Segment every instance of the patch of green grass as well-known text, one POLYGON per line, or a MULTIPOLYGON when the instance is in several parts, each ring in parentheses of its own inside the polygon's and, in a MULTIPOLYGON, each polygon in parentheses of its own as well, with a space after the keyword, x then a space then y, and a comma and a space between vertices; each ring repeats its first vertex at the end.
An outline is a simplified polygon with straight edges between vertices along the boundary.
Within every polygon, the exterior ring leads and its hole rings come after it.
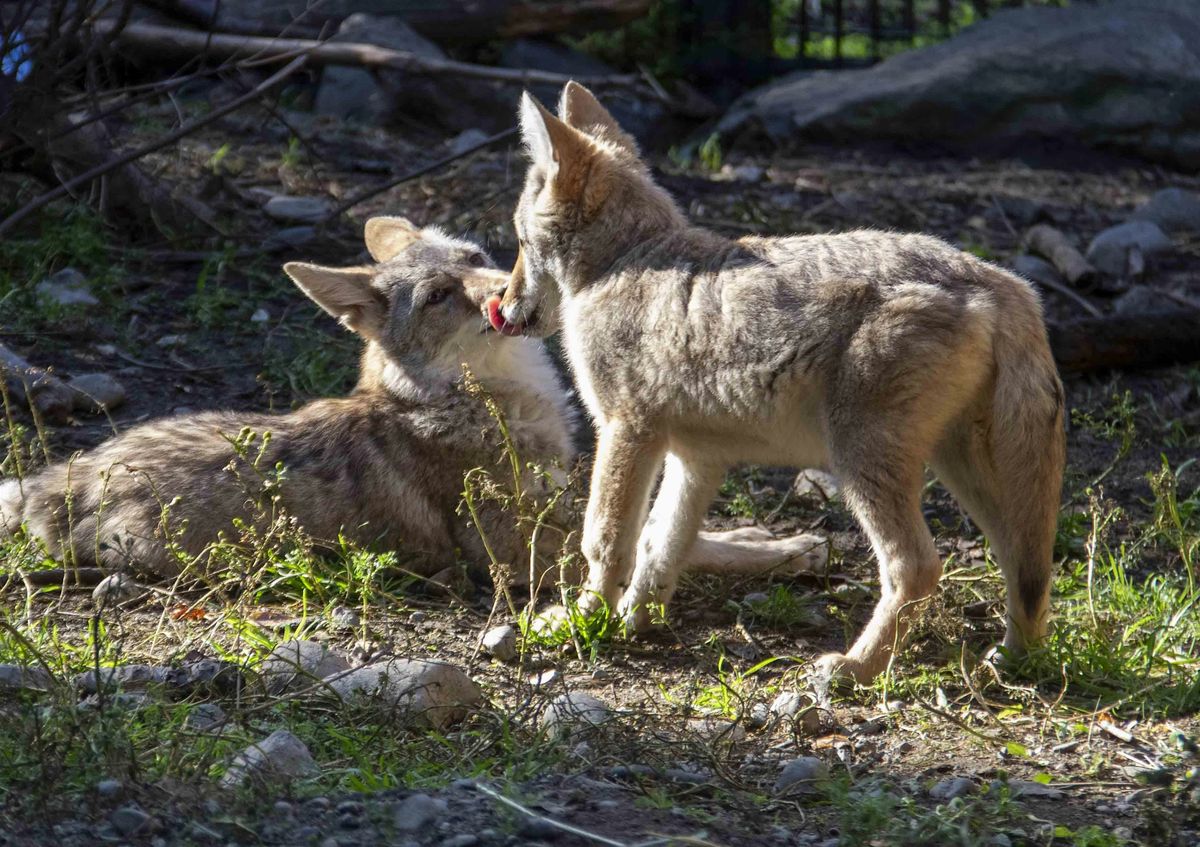
POLYGON ((765 600, 750 604, 749 610, 755 622, 777 629, 784 629, 810 627, 821 621, 813 602, 796 594, 786 585, 776 585, 768 592, 765 600))
POLYGON ((291 406, 316 398, 344 394, 352 385, 357 372, 358 343, 347 333, 332 335, 324 329, 325 320, 317 321, 315 314, 313 323, 286 324, 276 329, 269 337, 265 346, 263 369, 259 377, 271 390, 290 398, 291 406))

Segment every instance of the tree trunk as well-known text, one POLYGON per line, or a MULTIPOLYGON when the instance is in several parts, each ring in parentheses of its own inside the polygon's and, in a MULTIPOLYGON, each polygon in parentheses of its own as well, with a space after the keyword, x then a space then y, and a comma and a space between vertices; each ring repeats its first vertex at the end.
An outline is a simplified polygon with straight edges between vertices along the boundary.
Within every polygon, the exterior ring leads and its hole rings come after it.
POLYGON ((1063 324, 1050 324, 1049 334, 1052 351, 1061 371, 1070 372, 1157 366, 1200 360, 1200 310, 1182 308, 1131 315, 1112 315, 1101 318, 1079 320, 1063 324))

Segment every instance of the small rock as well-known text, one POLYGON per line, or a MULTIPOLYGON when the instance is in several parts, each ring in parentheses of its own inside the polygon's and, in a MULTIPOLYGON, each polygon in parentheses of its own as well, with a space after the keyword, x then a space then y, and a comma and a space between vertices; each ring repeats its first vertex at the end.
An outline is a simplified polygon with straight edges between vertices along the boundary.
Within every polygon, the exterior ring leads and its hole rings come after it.
POLYGON ((288 817, 292 816, 294 812, 294 808, 292 804, 284 800, 279 800, 274 803, 272 808, 274 813, 281 817, 288 817))
POLYGON ((142 595, 147 590, 126 574, 116 573, 103 578, 94 588, 92 594, 93 601, 96 606, 102 608, 109 608, 136 598, 142 595))
POLYGON ((448 151, 450 155, 460 155, 469 149, 478 145, 484 141, 489 137, 487 133, 477 128, 469 128, 464 130, 447 142, 448 151))
POLYGON ((76 269, 68 267, 61 270, 38 283, 35 289, 36 293, 43 301, 62 306, 99 306, 99 301, 90 291, 86 277, 76 269))
POLYGON ((21 690, 28 691, 50 691, 54 681, 50 673, 40 666, 24 666, 13 664, 0 664, 0 691, 6 690, 11 691, 21 690))
POLYGON ((957 798, 977 793, 978 787, 975 782, 964 777, 952 777, 940 781, 929 789, 929 794, 933 799, 947 801, 957 798))
POLYGON ((325 217, 332 209, 330 202, 325 198, 313 196, 294 196, 281 195, 270 198, 266 203, 263 208, 267 215, 277 220, 283 221, 305 223, 316 223, 325 217))
POLYGON ((348 705, 385 711, 403 719, 414 719, 437 729, 462 719, 470 708, 483 699, 480 689, 461 669, 447 663, 415 659, 393 659, 359 668, 326 680, 328 687, 348 705))
POLYGON ((838 495, 840 488, 838 481, 834 476, 822 470, 809 468, 802 471, 797 475, 793 483, 792 492, 799 497, 814 497, 822 502, 830 500, 838 495))
POLYGON ((102 687, 106 690, 117 690, 136 691, 167 684, 169 677, 169 668, 145 665, 124 665, 100 669, 98 678, 96 670, 86 672, 75 678, 76 687, 85 694, 95 694, 102 687))
POLYGON ((547 706, 542 715, 542 725, 553 738, 563 739, 584 734, 604 724, 614 716, 611 708, 603 701, 589 694, 578 692, 568 692, 555 697, 547 706))
POLYGON ((332 628, 340 630, 350 630, 354 629, 360 625, 361 619, 359 613, 355 610, 342 604, 333 608, 329 613, 330 623, 332 628))
POLYGON ((474 847, 479 843, 480 839, 475 835, 467 833, 451 836, 440 843, 442 847, 474 847))
POLYGON ((403 833, 414 833, 424 829, 447 813, 448 805, 444 800, 432 798, 428 795, 419 793, 411 795, 396 805, 394 813, 394 821, 396 829, 403 833))
POLYGON ((167 671, 167 681, 180 697, 197 694, 226 696, 236 694, 245 687, 245 679, 240 666, 232 662, 215 659, 200 659, 167 671))
POLYGON ((540 818, 525 817, 518 828, 518 835, 531 839, 548 840, 555 839, 564 834, 562 830, 547 821, 540 818))
POLYGON ((1011 265, 1014 271, 1026 279, 1036 283, 1040 283, 1049 285, 1062 284, 1063 280, 1062 276, 1052 264, 1037 256, 1030 254, 1020 254, 1013 258, 1011 265))
POLYGON ((300 739, 286 730, 277 730, 261 741, 251 745, 240 752, 220 780, 220 786, 227 788, 237 787, 251 780, 269 783, 285 782, 298 778, 315 776, 319 770, 308 749, 300 739))
POLYGON ((1164 231, 1171 234, 1200 232, 1200 193, 1173 187, 1160 190, 1153 195, 1147 203, 1135 210, 1130 220, 1142 220, 1154 223, 1164 231))
POLYGON ((148 828, 152 817, 136 805, 127 805, 114 810, 109 817, 109 821, 118 832, 125 836, 132 836, 148 828))
POLYGON ((813 793, 818 790, 815 784, 829 777, 829 769, 827 764, 819 758, 813 757, 800 757, 785 764, 775 784, 775 792, 780 793, 791 790, 800 793, 813 793))
POLYGON ((263 308, 258 308, 251 316, 249 320, 253 323, 264 323, 270 320, 269 312, 263 308))
POLYGON ((96 792, 98 796, 104 799, 112 799, 120 795, 123 791, 124 787, 120 780, 112 779, 104 779, 97 783, 96 788, 96 792))
POLYGON ((511 625, 506 624, 492 628, 485 633, 481 639, 482 647, 488 654, 502 662, 510 662, 518 656, 517 643, 517 630, 511 625))
POLYGON ((266 237, 263 242, 263 249, 268 252, 286 249, 292 249, 309 244, 316 238, 316 228, 311 226, 296 226, 279 230, 266 237))
POLYGON ((822 723, 822 713, 811 696, 805 693, 789 691, 779 693, 772 703, 770 709, 771 713, 780 717, 790 719, 794 722, 796 730, 801 730, 808 735, 814 735, 820 731, 822 723))
POLYGON ((408 624, 416 626, 428 620, 428 614, 420 610, 414 610, 408 617, 408 624))
POLYGON ((186 342, 187 335, 183 334, 167 334, 160 337, 156 342, 156 346, 164 348, 178 346, 186 342))
POLYGON ((752 592, 745 595, 742 602, 747 605, 755 605, 768 602, 770 598, 768 594, 764 592, 752 592))
POLYGON ((1119 314, 1139 314, 1153 311, 1170 305, 1162 294, 1147 285, 1143 284, 1133 287, 1113 301, 1113 311, 1119 314))
POLYGON ((733 166, 726 164, 721 169, 720 176, 724 179, 755 183, 761 181, 765 175, 765 171, 762 167, 751 164, 745 164, 737 166, 733 166))
POLYGON ((769 705, 759 702, 753 704, 748 714, 745 718, 747 726, 753 729, 758 729, 767 725, 771 716, 771 711, 769 705))
POLYGON ((1172 249, 1172 242, 1157 225, 1149 221, 1135 220, 1106 229, 1094 238, 1087 249, 1086 258, 1098 271, 1111 277, 1122 278, 1130 275, 1131 265, 1172 249))
POLYGON ((737 742, 744 740, 747 734, 744 726, 739 723, 716 717, 703 717, 688 720, 687 725, 688 731, 710 740, 737 742))
POLYGON ((264 661, 261 670, 261 676, 268 693, 277 696, 286 692, 311 688, 320 681, 348 672, 351 667, 349 660, 323 643, 310 640, 290 640, 279 644, 264 661))
POLYGON ((673 782, 684 784, 696 785, 707 784, 712 781, 712 777, 707 774, 680 768, 668 768, 663 771, 663 777, 673 782))
POLYGON ((227 722, 227 715, 219 705, 214 703, 198 703, 192 707, 184 721, 184 727, 194 732, 207 732, 222 726, 227 722))
POLYGON ((124 403, 127 395, 124 386, 112 376, 104 373, 91 373, 78 376, 68 381, 67 385, 74 391, 74 406, 77 411, 96 412, 115 409, 124 403))

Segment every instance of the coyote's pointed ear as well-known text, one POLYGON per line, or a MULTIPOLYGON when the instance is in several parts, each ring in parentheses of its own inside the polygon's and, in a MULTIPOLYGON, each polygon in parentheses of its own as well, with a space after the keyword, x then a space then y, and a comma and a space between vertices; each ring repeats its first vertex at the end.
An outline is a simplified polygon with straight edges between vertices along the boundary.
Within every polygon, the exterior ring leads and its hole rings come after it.
POLYGON ((605 139, 637 155, 638 149, 635 140, 621 128, 619 124, 611 114, 587 88, 572 80, 564 86, 560 99, 558 109, 558 117, 569 126, 594 136, 605 139))
POLYGON ((372 258, 381 263, 389 261, 415 241, 421 238, 421 229, 405 218, 396 216, 380 216, 369 219, 366 223, 364 235, 367 248, 372 258))
POLYGON ((369 338, 374 338, 382 328, 386 314, 386 299, 372 284, 373 273, 370 268, 359 267, 342 269, 330 268, 299 262, 291 262, 284 265, 283 270, 310 299, 348 328, 369 338))
POLYGON ((564 174, 573 171, 576 165, 586 160, 592 153, 589 140, 582 133, 555 117, 526 91, 521 97, 520 118, 522 137, 535 164, 541 165, 554 173, 564 174))

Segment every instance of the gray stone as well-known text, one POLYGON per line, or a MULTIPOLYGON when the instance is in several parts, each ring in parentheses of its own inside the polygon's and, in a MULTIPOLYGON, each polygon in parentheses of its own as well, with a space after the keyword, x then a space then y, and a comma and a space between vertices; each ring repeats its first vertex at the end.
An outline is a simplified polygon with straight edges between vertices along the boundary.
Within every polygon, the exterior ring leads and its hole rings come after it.
POLYGON ((1113 311, 1119 314, 1140 314, 1174 306, 1172 302, 1157 290, 1143 284, 1135 286, 1128 291, 1116 298, 1113 302, 1113 311))
POLYGON ((316 228, 312 226, 296 226, 279 230, 266 237, 263 242, 263 249, 269 252, 285 249, 291 249, 306 245, 315 240, 316 236, 316 228))
POLYGON ((13 664, 0 664, 0 691, 36 691, 43 692, 48 691, 52 688, 54 681, 50 673, 40 666, 24 666, 13 664))
POLYGON ((142 665, 123 665, 99 669, 99 676, 95 670, 85 672, 76 677, 76 687, 85 694, 95 694, 102 687, 106 690, 140 691, 155 686, 167 685, 169 678, 169 669, 165 667, 142 665))
POLYGON ((1107 3, 1002 10, 945 41, 925 48, 904 52, 865 70, 793 73, 743 96, 718 123, 718 132, 734 141, 764 136, 780 145, 799 147, 812 137, 834 142, 875 138, 968 145, 1045 138, 1118 149, 1192 168, 1200 164, 1200 22, 1193 0, 1115 0, 1107 3))
POLYGON ((359 626, 361 622, 360 614, 355 610, 349 607, 342 605, 334 607, 329 614, 330 624, 334 629, 345 630, 351 630, 359 626))
POLYGON ((768 602, 770 598, 768 594, 764 592, 752 592, 745 595, 743 599, 743 602, 748 605, 755 605, 768 602))
POLYGON ((805 469, 797 474, 792 487, 793 493, 800 497, 814 497, 822 501, 826 501, 837 496, 840 490, 839 483, 833 475, 818 469, 805 469))
POLYGON ((257 308, 252 314, 250 318, 250 323, 267 323, 270 319, 270 313, 264 308, 257 308))
POLYGON ((1200 233, 1200 193, 1173 187, 1160 190, 1153 195, 1147 203, 1135 210, 1131 216, 1131 220, 1145 220, 1156 224, 1164 231, 1171 234, 1190 233, 1200 233))
POLYGON ((263 208, 267 215, 277 220, 314 223, 324 218, 332 209, 331 203, 325 198, 313 196, 296 196, 281 195, 270 198, 265 204, 263 208))
POLYGON ((132 836, 139 833, 148 828, 151 821, 151 816, 136 805, 127 805, 114 810, 109 817, 109 821, 118 832, 125 836, 132 836))
POLYGON ((556 839, 565 834, 563 830, 555 826, 547 820, 539 818, 525 817, 521 822, 518 828, 518 835, 527 838, 541 840, 551 840, 556 839))
POLYGON ((965 777, 952 777, 940 781, 929 789, 929 794, 933 799, 947 801, 977 793, 979 789, 975 782, 965 777))
POLYGON ((36 285, 35 292, 42 301, 61 306, 96 306, 100 302, 91 292, 86 277, 76 269, 68 267, 61 270, 43 280, 36 285))
POLYGON ((815 793, 818 789, 817 783, 829 778, 829 769, 827 764, 819 758, 813 757, 800 757, 785 764, 775 784, 775 793, 781 793, 787 791, 798 793, 815 793))
POLYGON ((425 794, 418 793, 412 795, 397 803, 394 812, 394 823, 397 831, 403 833, 415 833, 424 829, 446 814, 448 807, 447 802, 441 799, 436 799, 425 794))
POLYGON ((475 835, 467 833, 451 836, 441 842, 441 847, 474 847, 479 843, 480 839, 475 835))
POLYGON ((482 698, 481 690, 463 671, 451 664, 417 659, 393 659, 362 667, 327 680, 330 690, 348 705, 375 710, 381 710, 398 719, 409 720, 440 728, 462 719, 482 698))
POLYGON ((234 788, 250 782, 260 782, 264 784, 274 784, 317 775, 319 770, 309 750, 299 738, 285 730, 277 730, 261 741, 247 747, 237 756, 220 780, 220 786, 227 788, 234 788))
POLYGON ((194 732, 207 732, 223 726, 228 720, 226 713, 217 703, 200 703, 193 706, 184 721, 184 727, 194 732))
MULTIPOLYGON (((315 113, 364 122, 375 122, 385 119, 391 108, 386 90, 377 83, 375 74, 365 68, 330 66, 323 70, 314 106, 315 113)), ((390 49, 408 52, 423 58, 442 59, 447 57, 439 47, 424 38, 395 16, 381 16, 359 13, 350 15, 343 20, 333 41, 367 43, 390 49)))
POLYGON ((121 573, 115 573, 104 578, 94 588, 92 594, 93 603, 99 608, 109 608, 139 597, 145 593, 146 589, 129 576, 121 573))
POLYGON ((103 373, 93 373, 78 376, 68 381, 67 385, 74 391, 73 405, 77 411, 96 412, 115 409, 124 403, 127 396, 124 386, 111 375, 103 373))
POLYGON ((312 688, 320 682, 348 672, 351 667, 350 661, 323 643, 310 640, 290 640, 279 644, 264 661, 260 672, 264 685, 269 693, 277 696, 287 692, 312 688))
POLYGON ((613 711, 605 702, 594 696, 581 692, 569 692, 557 696, 546 706, 542 716, 542 725, 551 737, 560 739, 573 738, 590 732, 613 718, 613 711))
POLYGON ((118 796, 124 791, 124 787, 121 781, 114 779, 105 779, 98 782, 96 786, 96 792, 98 796, 104 799, 112 799, 118 796))
POLYGON ((1170 250, 1173 245, 1169 237, 1155 224, 1149 221, 1131 221, 1104 230, 1093 239, 1086 252, 1086 258, 1098 271, 1112 277, 1140 276, 1145 260, 1170 250))
POLYGON ((472 127, 464 130, 453 138, 447 144, 449 155, 459 155, 472 148, 480 144, 488 138, 488 134, 477 128, 472 127))
POLYGON ((1014 271, 1026 279, 1033 282, 1053 285, 1063 283, 1063 278, 1052 264, 1032 254, 1020 254, 1013 258, 1011 265, 1014 271))
POLYGON ((511 625, 506 624, 492 628, 481 637, 481 645, 488 654, 503 662, 511 662, 518 656, 517 641, 517 630, 511 625))
POLYGON ((811 696, 805 693, 793 691, 785 691, 779 693, 773 701, 770 708, 772 714, 792 720, 797 730, 801 730, 806 734, 811 735, 815 734, 821 729, 822 719, 822 713, 811 696))

